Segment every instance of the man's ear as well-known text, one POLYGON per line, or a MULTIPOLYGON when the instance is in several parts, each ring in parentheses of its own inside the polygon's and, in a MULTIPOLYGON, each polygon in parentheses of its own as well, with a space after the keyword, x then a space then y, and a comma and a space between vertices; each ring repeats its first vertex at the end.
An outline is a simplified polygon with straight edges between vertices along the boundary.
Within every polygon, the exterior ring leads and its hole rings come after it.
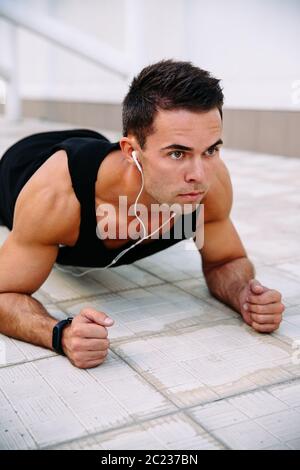
POLYGON ((132 153, 137 147, 137 143, 135 137, 131 136, 127 137, 122 137, 119 142, 121 149, 122 152, 128 163, 132 163, 132 153))

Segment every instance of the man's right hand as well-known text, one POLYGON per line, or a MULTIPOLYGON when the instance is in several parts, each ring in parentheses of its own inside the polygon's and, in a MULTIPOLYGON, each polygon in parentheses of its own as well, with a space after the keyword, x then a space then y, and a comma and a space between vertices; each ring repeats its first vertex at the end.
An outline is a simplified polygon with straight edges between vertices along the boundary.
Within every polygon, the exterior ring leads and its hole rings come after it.
POLYGON ((62 347, 64 352, 74 366, 85 369, 95 367, 103 363, 108 353, 109 344, 107 327, 114 325, 114 320, 108 317, 104 312, 100 312, 92 308, 83 308, 77 316, 75 317, 70 325, 64 328, 62 338, 62 347))

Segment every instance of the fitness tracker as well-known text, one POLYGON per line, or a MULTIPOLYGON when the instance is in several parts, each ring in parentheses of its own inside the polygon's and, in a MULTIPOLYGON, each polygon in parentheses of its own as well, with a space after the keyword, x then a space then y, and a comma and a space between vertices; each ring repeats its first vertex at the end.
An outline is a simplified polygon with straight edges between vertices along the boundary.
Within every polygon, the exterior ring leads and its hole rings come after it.
POLYGON ((54 350, 58 353, 62 355, 65 355, 61 343, 63 329, 72 322, 73 318, 74 317, 68 317, 67 319, 60 321, 55 325, 53 329, 52 340, 52 346, 54 350))

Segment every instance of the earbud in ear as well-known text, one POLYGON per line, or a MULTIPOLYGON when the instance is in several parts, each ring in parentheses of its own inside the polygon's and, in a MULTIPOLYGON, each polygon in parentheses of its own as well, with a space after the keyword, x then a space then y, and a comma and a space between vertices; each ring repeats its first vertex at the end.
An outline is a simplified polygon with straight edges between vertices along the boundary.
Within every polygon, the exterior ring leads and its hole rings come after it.
POLYGON ((140 164, 137 159, 137 153, 136 151, 132 151, 132 157, 139 171, 142 172, 142 168, 141 168, 140 164))

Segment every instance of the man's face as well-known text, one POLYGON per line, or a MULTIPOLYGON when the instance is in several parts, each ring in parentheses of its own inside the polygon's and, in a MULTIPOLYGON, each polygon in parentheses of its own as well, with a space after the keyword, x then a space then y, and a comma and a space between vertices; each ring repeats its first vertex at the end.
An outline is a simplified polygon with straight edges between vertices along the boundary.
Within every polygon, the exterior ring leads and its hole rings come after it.
POLYGON ((145 149, 139 152, 139 157, 144 173, 146 192, 160 204, 194 204, 199 204, 210 187, 219 159, 219 151, 222 129, 222 122, 219 110, 216 108, 207 112, 193 112, 186 110, 159 111, 154 121, 155 132, 147 138, 145 149), (197 191, 203 193, 195 197, 182 195, 197 191))

